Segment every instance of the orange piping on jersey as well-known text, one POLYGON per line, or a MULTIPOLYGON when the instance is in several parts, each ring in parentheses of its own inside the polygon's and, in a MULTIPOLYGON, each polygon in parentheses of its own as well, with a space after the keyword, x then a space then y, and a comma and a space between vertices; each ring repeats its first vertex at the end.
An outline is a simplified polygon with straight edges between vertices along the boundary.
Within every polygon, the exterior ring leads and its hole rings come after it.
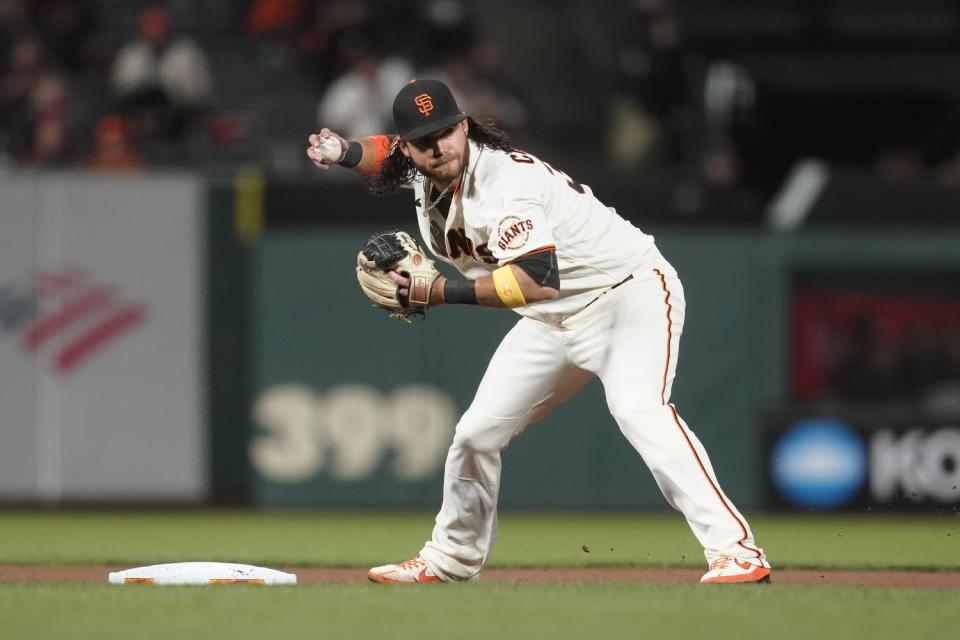
MULTIPOLYGON (((737 523, 743 535, 737 544, 751 553, 755 554, 757 558, 763 558, 759 551, 748 546, 744 542, 749 536, 747 527, 735 513, 712 478, 711 478, 685 430, 673 404, 666 404, 670 409, 673 419, 707 481, 725 509, 737 523)), ((666 306, 667 326, 667 353, 661 395, 661 402, 665 405, 665 393, 671 353, 672 333, 672 320, 671 315, 672 307, 670 300, 671 295, 666 283, 664 274, 659 270, 655 268, 653 270, 660 280, 662 288, 665 293, 664 302, 666 306)))
POLYGON ((737 543, 739 546, 755 555, 758 559, 762 559, 762 555, 757 549, 746 546, 745 541, 749 536, 747 528, 743 522, 735 513, 707 471, 701 459, 695 449, 680 421, 674 405, 668 404, 674 421, 681 433, 703 474, 714 492, 726 510, 737 523, 742 532, 743 536, 737 543))
POLYGON ((661 391, 661 404, 666 404, 665 395, 671 354, 672 336, 672 320, 671 316, 672 306, 670 302, 671 295, 667 287, 664 274, 659 270, 654 267, 653 271, 660 278, 662 288, 665 293, 665 297, 664 302, 666 306, 667 322, 667 341, 666 360, 661 391))

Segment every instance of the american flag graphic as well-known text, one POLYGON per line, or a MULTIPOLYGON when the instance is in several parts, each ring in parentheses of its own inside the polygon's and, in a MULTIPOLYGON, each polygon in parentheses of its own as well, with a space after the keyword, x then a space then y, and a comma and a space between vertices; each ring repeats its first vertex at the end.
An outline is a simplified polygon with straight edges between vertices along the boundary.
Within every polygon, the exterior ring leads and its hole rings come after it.
POLYGON ((73 371, 110 345, 144 324, 147 318, 147 307, 143 303, 127 300, 115 287, 103 283, 82 269, 72 267, 59 270, 39 272, 20 283, 0 283, 0 333, 19 336, 21 347, 26 351, 48 360, 49 368, 65 375, 73 371))

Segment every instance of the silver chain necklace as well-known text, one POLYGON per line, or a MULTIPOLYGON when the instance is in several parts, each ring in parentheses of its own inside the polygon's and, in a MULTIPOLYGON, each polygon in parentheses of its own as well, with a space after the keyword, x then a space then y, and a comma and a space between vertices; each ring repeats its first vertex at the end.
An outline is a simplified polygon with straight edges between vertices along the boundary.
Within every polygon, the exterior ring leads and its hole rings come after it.
MULTIPOLYGON (((437 207, 438 203, 447 195, 453 185, 457 181, 453 181, 444 189, 440 193, 436 199, 431 202, 430 208, 440 211, 437 207)), ((432 182, 431 184, 431 190, 432 188, 432 182)))
MULTIPOLYGON (((461 180, 462 180, 466 168, 466 164, 465 162, 460 174, 447 185, 447 187, 442 190, 435 200, 430 203, 430 207, 424 209, 424 213, 425 215, 429 214, 430 208, 439 211, 437 207, 438 203, 450 192, 451 188, 461 180)), ((431 190, 433 188, 433 183, 429 182, 431 190)), ((428 200, 429 196, 427 196, 428 200)))

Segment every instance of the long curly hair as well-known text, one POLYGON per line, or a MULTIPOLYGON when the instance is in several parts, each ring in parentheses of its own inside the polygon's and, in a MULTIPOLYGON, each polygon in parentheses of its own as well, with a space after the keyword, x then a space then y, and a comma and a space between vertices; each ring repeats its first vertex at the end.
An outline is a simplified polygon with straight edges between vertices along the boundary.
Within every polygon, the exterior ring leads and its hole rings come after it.
MULTIPOLYGON (((416 177, 417 171, 410 159, 401 153, 398 146, 394 145, 389 154, 383 163, 379 172, 368 177, 364 182, 364 189, 368 194, 376 196, 383 196, 391 193, 410 182, 416 177)), ((513 150, 508 135, 500 129, 491 121, 482 124, 469 116, 467 117, 468 129, 467 137, 479 146, 508 152, 513 150)))

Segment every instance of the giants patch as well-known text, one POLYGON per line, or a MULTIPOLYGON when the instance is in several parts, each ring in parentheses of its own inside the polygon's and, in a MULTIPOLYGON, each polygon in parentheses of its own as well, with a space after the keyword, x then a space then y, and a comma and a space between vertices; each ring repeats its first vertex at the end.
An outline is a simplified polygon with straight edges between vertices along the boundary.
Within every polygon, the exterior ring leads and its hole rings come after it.
POLYGON ((510 215, 502 218, 497 229, 497 245, 501 251, 512 250, 518 249, 524 246, 528 241, 533 230, 533 222, 529 219, 522 220, 517 216, 510 215))

